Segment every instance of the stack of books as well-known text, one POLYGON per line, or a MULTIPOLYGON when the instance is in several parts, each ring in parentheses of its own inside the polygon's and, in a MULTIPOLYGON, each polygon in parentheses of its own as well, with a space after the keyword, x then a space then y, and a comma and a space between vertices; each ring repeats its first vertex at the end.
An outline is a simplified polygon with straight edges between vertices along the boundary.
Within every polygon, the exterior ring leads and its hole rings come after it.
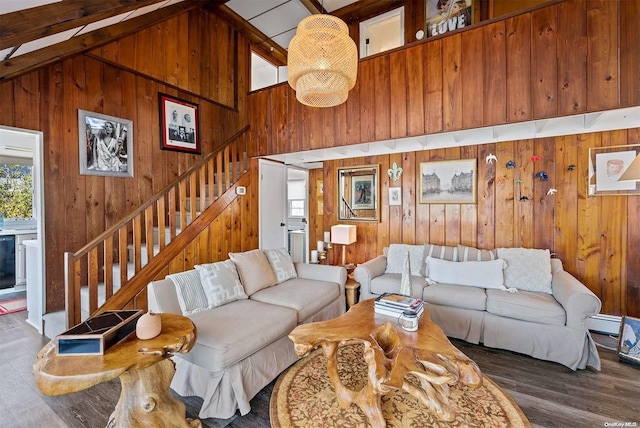
POLYGON ((420 317, 424 310, 424 305, 421 299, 414 298, 392 293, 385 293, 376 298, 374 305, 374 311, 379 314, 398 318, 403 312, 412 313, 420 317))

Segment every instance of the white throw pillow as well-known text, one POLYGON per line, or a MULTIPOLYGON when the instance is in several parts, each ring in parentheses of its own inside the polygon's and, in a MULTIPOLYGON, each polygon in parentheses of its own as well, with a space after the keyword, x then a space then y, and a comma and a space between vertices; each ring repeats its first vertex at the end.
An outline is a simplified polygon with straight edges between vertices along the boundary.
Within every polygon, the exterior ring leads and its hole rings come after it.
POLYGON ((207 298, 209 308, 214 308, 236 300, 244 299, 248 298, 241 283, 234 263, 230 260, 225 261, 200 265, 196 265, 195 268, 199 274, 201 282, 207 298))
POLYGON ((403 274, 403 269, 404 253, 409 251, 411 275, 420 276, 424 260, 424 253, 425 249, 424 245, 394 244, 390 244, 387 254, 387 264, 385 273, 392 273, 403 274))
POLYGON ((429 271, 429 275, 428 279, 435 282, 495 289, 505 290, 503 270, 506 264, 503 260, 499 259, 488 261, 476 261, 456 262, 439 259, 428 256, 426 259, 429 271))
POLYGON ((277 284, 279 284, 293 278, 297 278, 297 273, 293 263, 291 257, 286 248, 282 248, 280 249, 274 249, 264 250, 268 260, 276 276, 277 284))
POLYGON ((507 266, 504 272, 505 282, 505 286, 509 288, 516 288, 520 290, 547 293, 552 295, 552 289, 551 284, 552 278, 550 256, 550 250, 518 248, 498 248, 497 253, 498 257, 505 260, 507 266))
POLYGON ((183 315, 187 315, 204 310, 208 308, 208 301, 201 282, 199 273, 195 270, 191 270, 183 272, 168 275, 165 277, 174 283, 178 301, 180 307, 183 315))

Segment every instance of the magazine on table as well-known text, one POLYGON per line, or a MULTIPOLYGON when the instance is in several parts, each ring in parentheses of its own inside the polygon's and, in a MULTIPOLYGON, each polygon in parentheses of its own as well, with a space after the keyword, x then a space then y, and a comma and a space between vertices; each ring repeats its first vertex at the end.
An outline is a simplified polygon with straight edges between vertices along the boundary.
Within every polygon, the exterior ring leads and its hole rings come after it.
POLYGON ((402 315, 403 312, 408 312, 414 314, 419 317, 423 314, 424 310, 424 306, 422 305, 416 310, 405 310, 391 309, 387 307, 374 306, 374 312, 379 314, 392 317, 397 318, 402 315))
POLYGON ((385 293, 376 298, 375 304, 384 304, 389 306, 398 307, 404 309, 414 309, 418 307, 423 303, 421 299, 414 298, 393 293, 385 293))

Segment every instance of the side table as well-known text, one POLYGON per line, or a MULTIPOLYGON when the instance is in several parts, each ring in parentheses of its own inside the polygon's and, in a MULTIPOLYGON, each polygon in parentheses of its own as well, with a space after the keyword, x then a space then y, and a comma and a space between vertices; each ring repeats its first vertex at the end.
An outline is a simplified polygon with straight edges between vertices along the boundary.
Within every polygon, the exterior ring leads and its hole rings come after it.
POLYGON ((352 275, 349 275, 345 284, 345 288, 347 305, 347 309, 351 308, 351 307, 357 303, 358 299, 358 295, 360 283, 353 279, 352 275))
POLYGON ((104 355, 60 356, 56 353, 55 339, 43 347, 36 358, 33 369, 34 381, 42 393, 53 396, 81 391, 103 382, 119 377, 122 385, 122 389, 119 400, 114 411, 109 418, 108 428, 158 426, 162 420, 165 428, 192 428, 201 427, 200 420, 185 420, 185 405, 170 394, 170 384, 175 372, 175 365, 170 359, 173 353, 188 353, 195 344, 197 336, 196 326, 186 317, 173 314, 161 313, 162 330, 159 336, 148 340, 140 340, 133 334, 107 351, 104 355))

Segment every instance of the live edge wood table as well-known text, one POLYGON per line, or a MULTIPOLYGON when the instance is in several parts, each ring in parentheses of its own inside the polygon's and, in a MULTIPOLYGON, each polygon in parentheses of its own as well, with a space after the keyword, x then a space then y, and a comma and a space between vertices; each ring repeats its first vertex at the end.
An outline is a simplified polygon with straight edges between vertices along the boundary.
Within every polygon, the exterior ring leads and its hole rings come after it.
POLYGON ((446 421, 455 419, 454 409, 449 402, 449 385, 457 382, 474 387, 482 385, 482 375, 476 364, 451 344, 442 330, 430 320, 426 307, 416 332, 405 331, 391 318, 374 313, 374 298, 354 305, 346 314, 331 320, 300 325, 288 335, 294 343, 297 355, 303 356, 320 345, 328 360, 327 370, 334 387, 339 405, 346 410, 353 402, 363 411, 374 428, 386 427, 381 408, 381 396, 395 389, 402 390, 414 396, 440 419, 446 421), (368 366, 368 384, 359 391, 353 391, 342 384, 338 372, 337 350, 340 345, 350 343, 364 343, 364 358, 368 366), (405 376, 410 373, 416 376, 420 385, 408 381, 405 376))
POLYGON ((56 356, 55 339, 48 343, 39 353, 34 364, 33 372, 37 386, 44 394, 54 396, 81 391, 103 382, 119 377, 122 385, 122 393, 114 411, 110 416, 107 428, 130 427, 147 427, 186 428, 201 427, 200 420, 185 420, 185 405, 171 395, 169 389, 175 370, 174 363, 169 359, 173 353, 186 353, 194 346, 197 336, 196 326, 187 318, 179 315, 161 313, 162 330, 159 336, 148 340, 140 340, 133 334, 107 351, 103 356, 56 356))

